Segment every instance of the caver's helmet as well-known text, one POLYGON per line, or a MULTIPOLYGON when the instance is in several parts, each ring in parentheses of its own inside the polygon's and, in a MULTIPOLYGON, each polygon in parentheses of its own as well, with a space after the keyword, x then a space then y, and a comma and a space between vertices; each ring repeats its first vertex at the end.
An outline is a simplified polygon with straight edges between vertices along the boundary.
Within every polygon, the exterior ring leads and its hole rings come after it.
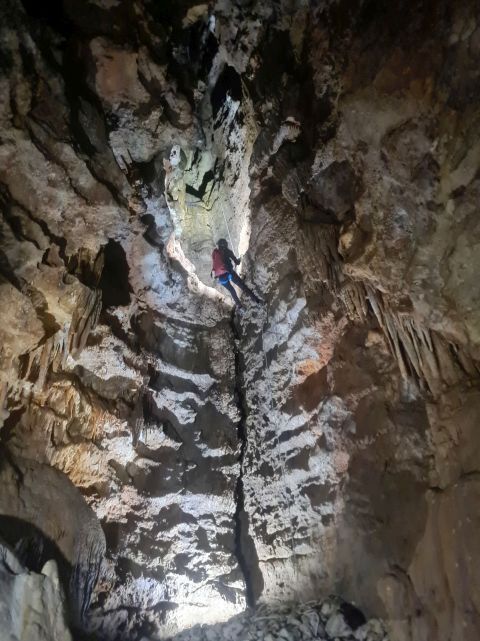
POLYGON ((218 248, 226 248, 228 247, 228 243, 226 239, 222 238, 217 241, 218 248))

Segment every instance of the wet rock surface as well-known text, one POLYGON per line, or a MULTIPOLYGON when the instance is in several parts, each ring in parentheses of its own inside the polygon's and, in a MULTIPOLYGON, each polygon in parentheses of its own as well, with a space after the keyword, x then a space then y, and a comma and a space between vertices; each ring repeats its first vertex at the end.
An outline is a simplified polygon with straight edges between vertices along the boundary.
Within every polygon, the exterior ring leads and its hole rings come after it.
POLYGON ((208 627, 191 635, 243 635, 251 622, 260 638, 305 639, 287 619, 318 618, 325 638, 381 639, 386 629, 392 641, 475 641, 479 638, 478 575, 480 360, 478 189, 480 158, 478 91, 480 53, 478 12, 474 1, 359 2, 167 2, 103 0, 45 3, 6 0, 0 9, 0 473, 0 534, 18 554, 23 570, 40 575, 44 562, 55 559, 73 633, 107 641, 167 638, 193 626, 229 620, 235 628, 208 627), (227 292, 210 278, 211 250, 220 236, 243 258, 239 270, 265 304, 250 303, 234 313, 227 292), (347 630, 340 600, 331 600, 332 616, 324 617, 318 595, 334 593, 386 624, 347 630), (260 601, 263 609, 234 616, 260 601), (271 616, 278 631, 263 623, 271 616))

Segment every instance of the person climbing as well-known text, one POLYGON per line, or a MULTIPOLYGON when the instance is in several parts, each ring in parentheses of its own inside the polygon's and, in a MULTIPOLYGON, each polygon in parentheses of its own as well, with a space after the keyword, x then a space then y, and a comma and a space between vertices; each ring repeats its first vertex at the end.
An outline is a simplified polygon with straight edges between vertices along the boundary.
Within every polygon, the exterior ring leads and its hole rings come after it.
POLYGON ((229 247, 226 239, 222 238, 217 241, 217 246, 212 253, 212 272, 215 278, 228 290, 234 301, 236 306, 241 307, 243 306, 232 283, 236 284, 244 292, 256 303, 262 303, 261 299, 247 286, 240 276, 236 273, 234 265, 239 265, 240 261, 229 247))

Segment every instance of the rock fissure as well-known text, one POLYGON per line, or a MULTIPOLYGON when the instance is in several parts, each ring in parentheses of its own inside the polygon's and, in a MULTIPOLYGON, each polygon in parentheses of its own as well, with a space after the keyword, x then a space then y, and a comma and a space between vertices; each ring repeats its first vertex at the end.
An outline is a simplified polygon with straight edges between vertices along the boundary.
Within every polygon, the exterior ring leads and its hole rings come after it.
POLYGON ((243 386, 242 356, 238 348, 238 331, 236 323, 232 320, 231 325, 235 364, 235 384, 233 392, 236 399, 240 417, 237 427, 237 432, 240 445, 239 460, 239 472, 235 487, 235 494, 236 508, 234 517, 235 521, 235 550, 245 583, 246 595, 246 604, 252 607, 255 603, 258 586, 254 584, 259 578, 259 572, 254 543, 249 534, 249 525, 248 516, 245 510, 245 499, 243 481, 245 458, 245 451, 248 444, 246 432, 246 415, 245 396, 243 386))

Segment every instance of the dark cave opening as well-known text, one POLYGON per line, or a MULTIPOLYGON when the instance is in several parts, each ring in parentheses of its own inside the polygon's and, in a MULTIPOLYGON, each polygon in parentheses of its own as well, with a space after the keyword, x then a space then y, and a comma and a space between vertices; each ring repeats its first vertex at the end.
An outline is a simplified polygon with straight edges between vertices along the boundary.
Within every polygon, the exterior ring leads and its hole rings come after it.
POLYGON ((127 258, 124 250, 119 242, 110 239, 104 248, 104 266, 99 283, 99 287, 102 292, 102 297, 103 309, 110 307, 127 306, 130 302, 130 295, 132 291, 129 281, 129 268, 127 258))
POLYGON ((68 37, 74 33, 74 26, 65 13, 64 4, 63 0, 48 0, 45 2, 39 2, 36 0, 21 0, 26 13, 36 21, 49 26, 60 34, 68 37))
POLYGON ((68 596, 67 604, 72 613, 75 609, 74 599, 76 595, 72 591, 71 581, 73 568, 54 541, 49 538, 37 527, 33 524, 20 518, 8 515, 0 515, 0 538, 9 545, 19 561, 29 572, 40 573, 45 563, 51 559, 55 560, 58 566, 59 578, 64 594, 68 596))
POLYGON ((242 99, 243 92, 242 87, 241 77, 233 67, 226 65, 219 77, 211 95, 211 101, 214 119, 216 118, 219 111, 224 104, 226 96, 229 95, 232 100, 239 101, 242 99))

